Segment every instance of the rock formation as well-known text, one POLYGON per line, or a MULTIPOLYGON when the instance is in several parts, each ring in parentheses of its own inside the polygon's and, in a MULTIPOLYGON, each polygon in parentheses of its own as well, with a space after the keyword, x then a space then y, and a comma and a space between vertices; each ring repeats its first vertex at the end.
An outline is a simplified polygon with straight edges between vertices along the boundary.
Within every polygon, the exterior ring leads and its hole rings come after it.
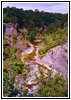
POLYGON ((50 63, 51 66, 57 70, 65 77, 69 76, 68 75, 68 41, 66 41, 64 45, 57 46, 49 50, 42 59, 42 60, 47 62, 50 63))

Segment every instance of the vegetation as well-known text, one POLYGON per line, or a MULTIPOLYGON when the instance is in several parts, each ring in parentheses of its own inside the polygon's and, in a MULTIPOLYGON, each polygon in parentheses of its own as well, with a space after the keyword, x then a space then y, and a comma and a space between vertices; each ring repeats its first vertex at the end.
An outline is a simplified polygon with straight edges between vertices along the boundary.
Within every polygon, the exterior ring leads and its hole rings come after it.
MULTIPOLYGON (((28 29, 29 33, 32 29, 33 31, 36 27, 36 29, 40 29, 40 34, 42 29, 43 32, 44 29, 48 32, 46 33, 51 32, 55 31, 54 32, 58 29, 56 28, 63 28, 64 26, 64 22, 67 26, 67 22, 68 14, 58 14, 54 13, 42 12, 37 11, 36 13, 36 11, 28 10, 19 9, 14 7, 11 8, 7 7, 8 8, 4 8, 3 11, 4 15, 3 16, 3 20, 5 23, 9 23, 10 22, 16 24, 14 23, 18 23, 18 29, 20 27, 24 27, 28 29)), ((36 34, 36 32, 33 33, 36 34)))
POLYGON ((49 32, 49 34, 45 34, 45 32, 43 36, 42 34, 41 37, 42 41, 44 41, 44 45, 39 51, 40 58, 41 57, 43 57, 46 52, 50 49, 54 47, 59 45, 64 44, 65 40, 66 41, 68 37, 68 30, 66 26, 65 28, 61 30, 62 29, 58 29, 55 33, 54 31, 51 35, 49 32))
POLYGON ((8 43, 7 43, 5 38, 4 36, 3 49, 3 53, 4 51, 3 58, 4 56, 3 60, 4 58, 3 63, 3 90, 4 96, 15 96, 20 92, 17 90, 14 91, 14 87, 15 77, 17 75, 22 74, 22 70, 24 65, 21 61, 17 60, 15 51, 14 47, 10 47, 8 43), (7 49, 7 44, 9 47, 7 49))
MULTIPOLYGON (((5 96, 12 97, 16 97, 19 93, 21 97, 26 96, 27 96, 29 89, 24 89, 23 93, 22 90, 22 86, 24 86, 27 84, 26 80, 31 69, 26 65, 26 61, 29 60, 33 61, 35 60, 36 50, 37 46, 41 46, 43 48, 39 49, 39 53, 40 57, 43 57, 47 51, 56 46, 64 44, 68 37, 68 27, 67 29, 68 14, 59 14, 53 13, 43 12, 28 10, 19 9, 14 7, 11 8, 7 7, 8 8, 3 8, 3 22, 5 23, 9 23, 14 24, 14 27, 17 31, 17 35, 14 33, 11 34, 12 39, 11 41, 9 37, 7 38, 6 34, 4 34, 3 39, 3 95, 5 96), (23 82, 23 83, 20 90, 19 88, 14 89, 15 80, 17 75, 21 75, 25 81, 26 83, 23 82), (25 52, 23 55, 24 56, 21 56, 22 52, 26 49, 30 47, 30 43, 32 43, 34 47, 34 48, 33 52, 27 55, 25 52), (34 40, 40 40, 40 42, 38 43, 34 43, 34 40), (20 60, 23 59, 23 62, 20 60), (17 23, 17 27, 16 25, 17 23), (22 48, 23 46, 23 50, 22 48), (20 93, 22 92, 22 94, 20 93)), ((66 79, 58 73, 53 77, 51 75, 52 71, 48 71, 47 76, 46 78, 43 71, 40 67, 39 69, 40 75, 37 79, 39 87, 37 91, 37 95, 35 96, 44 97, 67 97, 68 95, 67 83, 67 79, 66 79)), ((15 84, 17 85, 20 83, 19 81, 15 84)), ((30 94, 30 96, 34 96, 34 94, 30 94)), ((65 51, 66 52, 67 52, 66 48, 65 51)), ((51 65, 50 67, 52 67, 51 65)))
POLYGON ((61 76, 59 72, 54 75, 54 77, 52 77, 52 71, 48 71, 47 74, 48 74, 46 78, 43 71, 41 68, 41 66, 39 70, 40 70, 40 77, 38 78, 39 82, 39 86, 37 94, 38 97, 67 97, 68 95, 68 89, 67 85, 68 87, 67 80, 68 79, 64 79, 63 76, 61 76))

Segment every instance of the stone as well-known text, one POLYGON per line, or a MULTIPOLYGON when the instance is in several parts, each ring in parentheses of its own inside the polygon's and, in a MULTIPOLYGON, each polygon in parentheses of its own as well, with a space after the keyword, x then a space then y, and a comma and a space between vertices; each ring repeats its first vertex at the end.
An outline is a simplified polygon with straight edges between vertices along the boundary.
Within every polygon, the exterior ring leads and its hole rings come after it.
POLYGON ((42 60, 48 62, 51 66, 52 64, 52 67, 59 71, 64 77, 67 77, 68 75, 68 41, 66 41, 64 45, 57 46, 49 50, 42 59, 42 60))

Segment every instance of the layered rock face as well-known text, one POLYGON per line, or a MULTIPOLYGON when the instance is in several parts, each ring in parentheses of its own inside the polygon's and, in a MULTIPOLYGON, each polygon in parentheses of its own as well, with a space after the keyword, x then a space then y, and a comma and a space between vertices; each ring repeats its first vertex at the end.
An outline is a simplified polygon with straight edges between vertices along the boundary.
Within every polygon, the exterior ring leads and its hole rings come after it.
POLYGON ((11 34, 13 30, 13 24, 8 24, 10 23, 6 24, 8 23, 4 23, 3 26, 4 27, 3 30, 5 34, 11 34))
POLYGON ((56 46, 56 47, 49 50, 42 59, 43 60, 49 63, 50 63, 51 66, 57 70, 65 77, 69 76, 68 75, 68 41, 66 41, 64 45, 56 46))
POLYGON ((16 27, 16 25, 9 23, 3 23, 3 33, 7 39, 11 39, 12 33, 16 34, 17 36, 17 30, 15 29, 16 27))
POLYGON ((10 34, 14 32, 15 33, 17 33, 17 30, 15 28, 17 27, 16 23, 15 25, 11 23, 3 23, 3 33, 6 34, 10 34))

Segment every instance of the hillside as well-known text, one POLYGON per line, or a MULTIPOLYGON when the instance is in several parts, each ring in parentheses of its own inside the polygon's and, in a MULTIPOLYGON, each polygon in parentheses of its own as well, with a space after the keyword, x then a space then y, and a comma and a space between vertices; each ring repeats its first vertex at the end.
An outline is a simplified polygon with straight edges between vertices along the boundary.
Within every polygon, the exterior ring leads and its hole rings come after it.
POLYGON ((35 11, 29 10, 25 10, 12 7, 13 8, 6 7, 8 8, 3 8, 3 19, 4 23, 10 23, 8 22, 13 23, 18 23, 18 27, 23 27, 24 29, 24 27, 28 29, 30 31, 35 29, 42 30, 44 29, 48 32, 52 32, 57 30, 57 28, 63 28, 65 24, 67 27, 68 14, 64 14, 50 13, 42 11, 40 12, 36 9, 35 11))
POLYGON ((26 10, 15 8, 16 7, 11 8, 7 7, 8 8, 3 8, 3 95, 6 97, 67 97, 68 95, 68 70, 68 14, 49 13, 47 12, 41 11, 40 13, 37 9, 34 11, 30 10, 26 10))

